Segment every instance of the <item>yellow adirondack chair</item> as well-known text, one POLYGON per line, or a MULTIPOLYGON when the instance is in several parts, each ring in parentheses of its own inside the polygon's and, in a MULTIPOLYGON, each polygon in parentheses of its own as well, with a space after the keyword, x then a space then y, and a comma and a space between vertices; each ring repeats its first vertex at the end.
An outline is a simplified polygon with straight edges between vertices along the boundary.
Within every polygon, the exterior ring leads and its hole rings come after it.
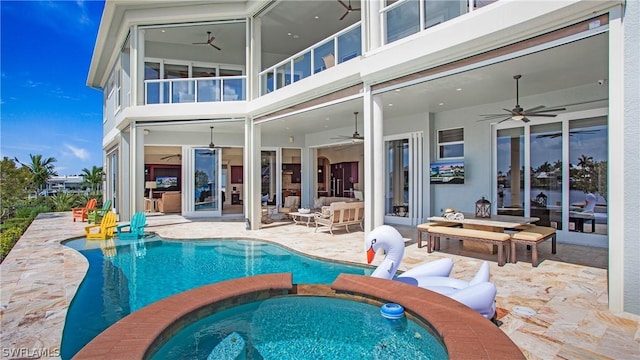
POLYGON ((101 223, 85 227, 85 234, 87 239, 92 239, 105 240, 113 237, 116 226, 116 215, 113 211, 108 211, 104 216, 101 223))

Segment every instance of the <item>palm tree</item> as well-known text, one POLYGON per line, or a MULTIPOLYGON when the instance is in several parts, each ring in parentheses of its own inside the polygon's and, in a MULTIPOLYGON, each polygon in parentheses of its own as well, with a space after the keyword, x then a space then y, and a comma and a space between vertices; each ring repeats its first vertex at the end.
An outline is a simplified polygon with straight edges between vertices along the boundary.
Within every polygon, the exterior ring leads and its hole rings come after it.
POLYGON ((578 166, 582 167, 583 169, 587 169, 593 167, 593 157, 589 156, 583 154, 579 157, 577 165, 578 166))
POLYGON ((101 190, 102 179, 103 173, 103 167, 98 167, 94 165, 91 170, 84 168, 82 170, 83 176, 86 182, 89 184, 91 193, 95 194, 97 191, 101 190))
POLYGON ((30 164, 25 164, 19 161, 16 156, 15 160, 22 165, 28 167, 33 175, 33 181, 38 189, 38 193, 44 188, 48 179, 52 176, 56 176, 58 175, 54 168, 53 163, 58 162, 53 156, 43 160, 42 155, 35 155, 29 154, 31 162, 30 164))

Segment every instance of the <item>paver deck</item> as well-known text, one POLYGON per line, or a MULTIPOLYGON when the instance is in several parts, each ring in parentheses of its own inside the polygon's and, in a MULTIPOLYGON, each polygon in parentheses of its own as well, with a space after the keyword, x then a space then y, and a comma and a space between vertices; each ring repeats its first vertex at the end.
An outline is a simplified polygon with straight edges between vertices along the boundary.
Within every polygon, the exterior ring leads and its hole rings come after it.
MULTIPOLYGON (((627 313, 612 313, 607 309, 607 269, 572 264, 546 259, 536 268, 524 261, 499 267, 491 261, 491 279, 499 289, 496 300, 502 325, 499 329, 512 339, 528 359, 636 359, 640 358, 640 316, 627 313), (535 315, 527 315, 517 311, 519 307, 528 307, 535 311, 535 315)), ((73 223, 70 213, 40 214, 0 266, 1 358, 45 358, 58 356, 67 309, 88 267, 86 259, 76 251, 60 244, 63 240, 83 236, 85 224, 73 223)), ((187 239, 206 239, 220 236, 252 238, 275 242, 300 252, 319 257, 363 264, 367 261, 363 248, 364 234, 361 230, 348 233, 339 231, 333 236, 302 227, 275 223, 261 230, 247 231, 241 221, 191 221, 176 215, 148 217, 148 231, 153 231, 166 238, 187 239)), ((483 260, 440 252, 428 254, 425 248, 418 249, 414 239, 407 239, 406 252, 399 270, 407 270, 420 263, 446 257, 452 258, 455 264, 452 276, 467 280, 472 278, 483 260)), ((374 265, 382 261, 383 256, 378 256, 374 265)))

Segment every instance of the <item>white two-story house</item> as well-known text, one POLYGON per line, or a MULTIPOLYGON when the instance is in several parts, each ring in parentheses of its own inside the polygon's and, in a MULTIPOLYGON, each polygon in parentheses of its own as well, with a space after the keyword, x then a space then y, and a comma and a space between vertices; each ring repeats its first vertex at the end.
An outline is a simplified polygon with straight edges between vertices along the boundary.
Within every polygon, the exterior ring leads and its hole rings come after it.
POLYGON ((609 248, 609 305, 612 310, 640 314, 639 168, 639 82, 640 4, 636 1, 606 0, 368 0, 279 1, 275 0, 159 1, 107 0, 88 76, 88 85, 103 90, 105 196, 111 199, 122 221, 141 209, 157 210, 156 203, 167 193, 174 193, 172 210, 186 217, 247 217, 255 230, 260 227, 264 202, 280 207, 287 196, 299 196, 301 207, 315 208, 328 198, 353 198, 361 194, 365 203, 365 232, 383 224, 416 225, 448 208, 472 212, 476 201, 483 197, 491 201, 493 213, 539 217, 541 224, 557 228, 559 242, 609 248), (587 194, 594 194, 597 203, 591 217, 581 215, 587 194))

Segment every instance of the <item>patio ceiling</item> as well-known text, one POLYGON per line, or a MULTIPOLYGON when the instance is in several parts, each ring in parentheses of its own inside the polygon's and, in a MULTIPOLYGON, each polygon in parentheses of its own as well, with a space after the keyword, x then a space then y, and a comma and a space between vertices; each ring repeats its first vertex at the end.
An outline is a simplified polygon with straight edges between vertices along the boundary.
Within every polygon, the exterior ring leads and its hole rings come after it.
MULTIPOLYGON (((509 109, 515 104, 515 84, 512 75, 523 74, 520 84, 520 98, 529 96, 589 84, 608 77, 608 52, 607 33, 529 55, 442 78, 416 84, 382 94, 385 117, 398 117, 427 112, 439 112, 489 103, 504 102, 509 109)), ((273 54, 279 53, 292 54, 359 20, 359 13, 349 14, 343 21, 337 20, 344 13, 338 2, 326 1, 305 1, 305 6, 301 6, 297 1, 280 1, 263 16, 263 50, 273 54), (310 21, 299 21, 308 16, 310 21), (288 19, 296 19, 295 23, 288 19)), ((358 99, 285 117, 264 124, 261 131, 266 135, 288 133, 296 136, 325 131, 332 128, 344 128, 353 126, 353 111, 363 112, 362 100, 358 99)), ((218 25, 215 43, 224 49, 234 46, 244 46, 244 31, 232 31, 226 40, 225 27, 238 29, 242 24, 229 25, 218 25)), ((206 36, 202 25, 174 29, 179 33, 162 35, 165 42, 188 43, 206 36)), ((195 124, 182 124, 178 126, 168 126, 162 131, 208 131, 210 123, 200 122, 195 124)), ((242 122, 216 123, 216 133, 241 133, 245 130, 242 122)), ((363 133, 363 118, 362 113, 359 117, 358 132, 363 133)), ((147 39, 153 41, 157 34, 147 31, 147 39)), ((521 104, 525 108, 541 104, 521 104)), ((542 105, 553 106, 565 104, 548 103, 542 105)))

